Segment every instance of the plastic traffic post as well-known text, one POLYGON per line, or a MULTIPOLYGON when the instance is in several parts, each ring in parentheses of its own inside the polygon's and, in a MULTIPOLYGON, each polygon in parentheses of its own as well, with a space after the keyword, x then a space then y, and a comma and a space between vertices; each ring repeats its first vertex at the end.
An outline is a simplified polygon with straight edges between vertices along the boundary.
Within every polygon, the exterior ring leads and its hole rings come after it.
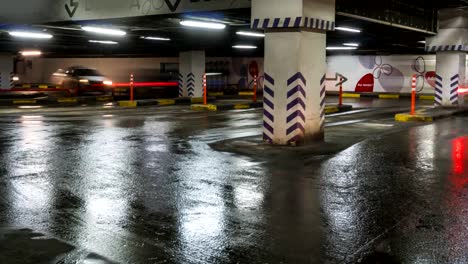
POLYGON ((133 72, 130 76, 130 101, 134 101, 134 75, 133 72))
POLYGON ((416 91, 417 79, 417 75, 413 75, 412 77, 412 81, 411 85, 412 89, 411 100, 411 115, 415 115, 415 111, 416 97, 416 91))
POLYGON ((253 90, 254 88, 253 95, 253 102, 256 103, 257 101, 257 86, 258 84, 257 79, 257 75, 254 75, 254 81, 253 90))
POLYGON ((340 81, 339 96, 339 106, 342 106, 343 104, 343 78, 340 77, 340 81))
POLYGON ((203 99, 204 105, 207 105, 207 81, 206 72, 203 76, 203 99))

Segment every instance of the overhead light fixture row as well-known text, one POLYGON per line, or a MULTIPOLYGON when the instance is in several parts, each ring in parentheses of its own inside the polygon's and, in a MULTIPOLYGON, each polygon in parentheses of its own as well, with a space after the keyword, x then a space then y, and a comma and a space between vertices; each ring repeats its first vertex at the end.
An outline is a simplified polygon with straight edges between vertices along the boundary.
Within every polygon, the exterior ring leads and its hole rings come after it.
POLYGON ((168 41, 172 40, 170 38, 158 37, 153 37, 149 36, 151 37, 142 37, 142 39, 152 40, 163 41, 168 41))
POLYGON ((22 31, 10 31, 9 34, 10 35, 14 37, 22 38, 41 39, 50 39, 54 36, 53 35, 45 33, 34 32, 22 31))
POLYGON ((264 38, 265 36, 265 34, 257 32, 243 31, 239 31, 235 33, 238 35, 253 37, 264 38))
POLYGON ((20 51, 19 53, 23 56, 27 57, 34 56, 41 56, 42 54, 42 52, 40 51, 30 50, 32 51, 20 51))
POLYGON ((356 50, 357 48, 358 47, 342 46, 329 46, 331 47, 326 47, 326 50, 356 50))
POLYGON ((249 45, 235 45, 231 47, 234 47, 232 48, 239 49, 257 49, 257 46, 249 45))
POLYGON ((89 40, 90 43, 106 44, 110 45, 114 45, 118 44, 118 42, 112 41, 95 40, 94 40, 89 40))
POLYGON ((214 29, 218 30, 226 28, 226 25, 221 23, 207 22, 192 20, 183 20, 179 22, 181 23, 180 24, 187 27, 191 27, 209 29, 214 29))
POLYGON ((121 37, 126 35, 127 33, 124 31, 118 29, 99 27, 87 26, 83 26, 82 29, 84 31, 98 34, 114 36, 119 36, 121 37))
POLYGON ((359 33, 362 31, 359 29, 352 28, 346 27, 335 27, 336 30, 350 32, 355 33, 359 33))

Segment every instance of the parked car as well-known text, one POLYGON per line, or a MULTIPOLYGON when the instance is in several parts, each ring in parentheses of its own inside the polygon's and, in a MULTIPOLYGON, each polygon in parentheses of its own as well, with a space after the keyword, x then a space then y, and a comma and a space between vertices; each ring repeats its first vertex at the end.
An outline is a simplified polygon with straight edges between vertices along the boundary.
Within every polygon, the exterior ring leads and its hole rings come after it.
POLYGON ((75 66, 69 68, 65 70, 60 69, 52 74, 52 82, 55 84, 60 85, 64 88, 70 90, 71 94, 76 95, 85 95, 108 94, 112 93, 113 82, 98 71, 97 70, 79 66, 75 66))

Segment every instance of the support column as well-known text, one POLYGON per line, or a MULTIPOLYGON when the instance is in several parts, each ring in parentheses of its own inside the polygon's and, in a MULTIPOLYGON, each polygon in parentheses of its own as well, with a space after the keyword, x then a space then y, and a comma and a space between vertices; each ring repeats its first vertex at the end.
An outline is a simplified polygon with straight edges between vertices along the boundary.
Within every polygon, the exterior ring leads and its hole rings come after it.
POLYGON ((436 73, 435 102, 435 106, 455 106, 465 104, 458 92, 458 87, 465 84, 466 62, 466 54, 468 51, 468 8, 458 8, 456 9, 443 9, 439 11, 439 25, 438 36, 426 39, 426 51, 431 52, 436 52, 436 73))
POLYGON ((10 83, 11 79, 11 75, 14 69, 13 63, 13 58, 11 54, 0 54, 0 89, 10 89, 11 84, 10 83))
POLYGON ((448 106, 463 105, 464 102, 463 97, 459 96, 458 89, 464 82, 465 78, 466 64, 466 52, 449 52, 437 52, 436 59, 436 84, 435 93, 436 100, 435 102, 436 106, 448 106))
POLYGON ((203 76, 205 73, 205 51, 189 51, 187 52, 181 52, 179 58, 179 97, 203 97, 203 76))
POLYGON ((266 34, 265 43, 265 64, 263 137, 266 142, 279 145, 295 145, 318 140, 323 140, 324 136, 325 112, 324 114, 325 102, 326 44, 326 31, 335 29, 335 4, 334 0, 296 0, 292 1, 276 0, 253 0, 252 7, 252 29, 264 29, 266 34))

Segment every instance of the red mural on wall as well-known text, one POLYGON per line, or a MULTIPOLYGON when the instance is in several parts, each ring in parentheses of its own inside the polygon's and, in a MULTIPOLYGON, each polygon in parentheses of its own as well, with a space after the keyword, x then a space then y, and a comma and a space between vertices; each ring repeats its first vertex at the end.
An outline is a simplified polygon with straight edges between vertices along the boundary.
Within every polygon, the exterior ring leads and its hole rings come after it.
POLYGON ((355 89, 355 92, 373 92, 374 90, 374 77, 372 73, 370 73, 365 75, 358 81, 358 82, 355 89))
POLYGON ((430 71, 425 73, 425 78, 427 82, 431 87, 435 88, 436 84, 435 85, 436 81, 436 72, 434 71, 430 71))

